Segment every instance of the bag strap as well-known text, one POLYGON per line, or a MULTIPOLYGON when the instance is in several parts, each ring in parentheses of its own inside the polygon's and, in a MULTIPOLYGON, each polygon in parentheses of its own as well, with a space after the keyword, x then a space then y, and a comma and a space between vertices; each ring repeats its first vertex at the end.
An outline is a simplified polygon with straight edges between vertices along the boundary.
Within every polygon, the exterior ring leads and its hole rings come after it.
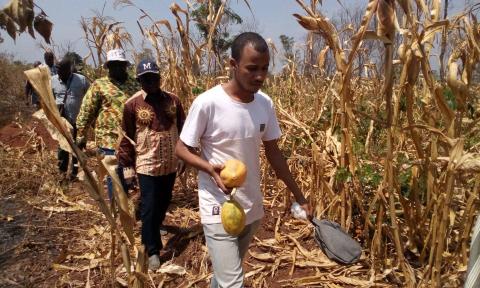
POLYGON ((67 86, 65 92, 63 103, 63 105, 65 105, 68 95, 68 91, 69 91, 71 84, 72 80, 73 81, 72 77, 73 79, 73 73, 72 73, 67 81, 66 86, 67 86))
POLYGON ((310 221, 315 228, 319 228, 320 224, 320 220, 314 217, 310 220, 310 221))

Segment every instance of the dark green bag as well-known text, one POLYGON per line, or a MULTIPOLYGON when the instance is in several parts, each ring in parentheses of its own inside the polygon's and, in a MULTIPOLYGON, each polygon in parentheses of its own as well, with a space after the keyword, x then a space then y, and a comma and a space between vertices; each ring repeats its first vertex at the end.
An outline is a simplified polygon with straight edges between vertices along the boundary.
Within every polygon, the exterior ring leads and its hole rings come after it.
POLYGON ((362 252, 362 248, 358 242, 354 240, 351 236, 344 232, 339 224, 328 220, 319 220, 313 217, 312 222, 315 228, 314 239, 328 258, 342 264, 348 265, 356 263, 360 259, 362 252))

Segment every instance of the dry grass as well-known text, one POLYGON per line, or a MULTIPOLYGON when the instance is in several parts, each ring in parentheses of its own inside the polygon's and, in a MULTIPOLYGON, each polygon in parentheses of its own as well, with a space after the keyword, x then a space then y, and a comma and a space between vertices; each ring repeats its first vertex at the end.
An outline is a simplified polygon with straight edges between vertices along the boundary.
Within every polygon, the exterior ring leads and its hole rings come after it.
MULTIPOLYGON (((317 71, 302 76, 296 63, 290 63, 281 75, 273 76, 266 81, 265 89, 274 99, 284 133, 280 143, 290 167, 302 189, 309 198, 318 217, 337 221, 361 242, 364 248, 363 258, 357 265, 343 267, 329 261, 314 244, 310 225, 284 216, 290 205, 290 196, 262 158, 262 187, 265 192, 266 221, 263 234, 253 242, 246 275, 247 282, 254 287, 268 287, 273 283, 286 286, 355 287, 461 287, 467 262, 470 232, 479 204, 478 194, 480 163, 479 159, 478 112, 472 113, 468 108, 468 103, 475 107, 480 90, 472 81, 472 73, 479 60, 480 26, 469 11, 446 20, 439 19, 440 1, 406 1, 370 0, 355 35, 348 41, 341 41, 335 26, 317 10, 320 1, 312 1, 308 4, 298 0, 306 15, 294 15, 303 27, 322 36, 328 45, 319 55, 317 71), (380 41, 383 46, 382 77, 354 77, 355 59, 366 41, 380 41), (457 44, 448 61, 447 82, 442 84, 432 75, 429 58, 437 36, 446 28, 449 42, 457 44), (332 54, 337 69, 333 75, 324 75, 323 66, 327 52, 332 54), (376 31, 369 30, 375 17, 376 31)), ((89 279, 90 273, 99 273, 94 283, 120 283, 141 286, 203 286, 211 275, 204 244, 194 223, 198 222, 198 209, 180 200, 169 216, 171 223, 184 229, 177 239, 190 240, 191 259, 173 258, 172 263, 184 267, 168 266, 179 274, 166 273, 146 274, 142 254, 132 222, 131 199, 124 199, 117 193, 116 202, 121 212, 118 218, 100 198, 103 192, 92 177, 89 181, 89 192, 110 224, 111 235, 106 232, 104 242, 90 245, 92 251, 111 240, 109 269, 97 266, 81 271, 83 279, 89 279)), ((116 1, 133 9, 139 9, 143 14, 138 23, 142 34, 155 48, 158 62, 163 64, 163 87, 179 95, 187 106, 197 93, 228 79, 228 67, 218 67, 225 59, 217 59, 211 48, 211 36, 203 43, 195 43, 190 35, 192 21, 189 17, 191 7, 174 4, 170 8, 175 17, 175 26, 165 20, 156 21, 129 1, 116 1)), ((96 58, 101 59, 106 48, 105 39, 128 39, 128 35, 110 28, 116 25, 93 21, 83 23, 88 43, 95 43, 96 58), (103 27, 100 33, 91 33, 93 27, 103 27)), ((223 16, 222 9, 211 12, 207 20, 212 32, 223 16)), ((192 193, 195 187, 194 172, 181 181, 184 193, 192 193)), ((105 171, 98 170, 97 176, 109 171, 108 163, 104 163, 105 171)), ((60 130, 64 130, 56 117, 50 116, 60 130)), ((105 255, 99 253, 94 258, 100 263, 105 255)))
POLYGON ((14 62, 13 57, 0 53, 0 109, 2 112, 0 116, 0 126, 3 126, 7 124, 15 118, 22 118, 24 115, 20 112, 25 110, 26 99, 24 95, 25 79, 22 72, 29 67, 25 64, 20 62, 14 62))

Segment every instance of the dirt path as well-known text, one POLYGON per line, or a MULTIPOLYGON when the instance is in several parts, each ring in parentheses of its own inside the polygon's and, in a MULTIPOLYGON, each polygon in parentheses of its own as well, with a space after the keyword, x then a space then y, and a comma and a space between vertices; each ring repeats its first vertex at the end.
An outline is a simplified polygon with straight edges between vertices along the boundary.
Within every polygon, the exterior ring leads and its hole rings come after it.
MULTIPOLYGON (((104 216, 100 213, 80 182, 61 185, 55 167, 56 145, 42 126, 37 122, 24 125, 12 124, 0 129, 0 160, 4 168, 0 180, 0 287, 87 287, 109 287, 112 280, 110 266, 110 255, 111 242, 110 231, 104 216), (47 149, 40 149, 42 141, 47 149)), ((246 283, 250 287, 329 287, 335 283, 342 285, 336 287, 356 287, 345 282, 330 280, 328 275, 332 272, 364 281, 368 270, 362 265, 357 265, 354 269, 348 270, 326 259, 314 243, 308 224, 293 219, 281 209, 283 196, 270 189, 268 184, 265 199, 267 211, 262 226, 251 246, 245 262, 246 283), (327 275, 315 285, 296 285, 289 281, 307 276, 316 278, 327 275), (313 255, 303 255, 307 251, 313 255), (306 256, 312 258, 306 262, 306 256)), ((149 273, 150 280, 149 285, 168 287, 208 287, 211 270, 198 216, 198 202, 192 178, 188 178, 186 187, 178 182, 165 224, 168 232, 163 239, 166 249, 160 254, 163 261, 183 267, 186 273, 182 276, 171 274, 149 273)), ((117 286, 128 278, 122 268, 122 258, 117 254, 114 259, 117 286)), ((140 246, 139 225, 137 221, 135 228, 136 244, 140 246)), ((132 200, 138 197, 137 191, 129 196, 132 200)))

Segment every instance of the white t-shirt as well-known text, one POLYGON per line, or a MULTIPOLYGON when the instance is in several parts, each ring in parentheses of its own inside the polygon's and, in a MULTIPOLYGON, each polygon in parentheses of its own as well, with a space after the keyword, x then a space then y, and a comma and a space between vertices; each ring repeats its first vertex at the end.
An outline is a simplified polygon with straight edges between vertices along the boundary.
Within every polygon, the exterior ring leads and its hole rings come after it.
MULTIPOLYGON (((263 217, 263 195, 260 189, 260 164, 259 155, 261 142, 277 139, 282 135, 276 116, 272 100, 267 95, 260 91, 255 94, 253 102, 243 103, 233 100, 224 90, 220 84, 198 96, 194 101, 191 106, 180 136, 181 140, 188 146, 201 148, 201 157, 213 164, 221 164, 230 159, 235 158, 245 163, 247 167, 247 176, 244 185, 238 189, 235 198, 245 210, 247 225, 263 217)), ((218 187, 212 177, 207 173, 199 171, 199 202, 201 222, 205 224, 221 223, 220 212, 222 203, 228 200, 228 196, 218 187)))

